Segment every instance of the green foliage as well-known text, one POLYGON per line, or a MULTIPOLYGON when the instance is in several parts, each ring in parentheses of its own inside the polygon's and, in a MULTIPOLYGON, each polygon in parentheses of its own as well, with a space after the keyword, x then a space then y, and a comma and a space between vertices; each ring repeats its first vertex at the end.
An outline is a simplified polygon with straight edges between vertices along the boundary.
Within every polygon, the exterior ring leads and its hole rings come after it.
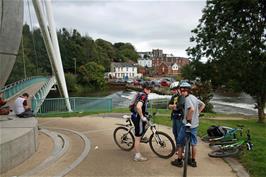
POLYGON ((69 92, 77 92, 78 88, 77 83, 77 79, 75 75, 71 73, 66 73, 65 76, 67 87, 69 92))
POLYGON ((81 76, 81 80, 85 85, 86 83, 89 84, 91 87, 102 90, 105 86, 104 73, 104 68, 102 65, 98 65, 98 64, 94 62, 90 62, 84 65, 80 66, 78 70, 81 76))
POLYGON ((199 25, 192 31, 195 35, 191 37, 191 41, 196 43, 196 46, 187 49, 189 55, 197 62, 203 57, 206 57, 210 61, 203 68, 199 65, 196 65, 195 69, 201 73, 207 73, 204 75, 216 85, 224 85, 235 90, 243 91, 251 95, 256 100, 258 107, 258 112, 259 122, 263 122, 265 118, 264 108, 266 101, 266 84, 265 80, 266 72, 266 37, 265 33, 266 19, 266 5, 264 1, 260 0, 255 0, 251 1, 245 0, 209 0, 203 10, 203 15, 199 21, 199 25), (210 71, 205 70, 209 67, 210 71))
POLYGON ((207 81, 202 81, 204 82, 197 81, 199 82, 195 82, 195 84, 193 88, 192 89, 193 94, 205 103, 206 106, 205 107, 204 112, 213 112, 213 106, 210 102, 210 100, 211 100, 213 96, 212 91, 212 87, 211 82, 207 81))

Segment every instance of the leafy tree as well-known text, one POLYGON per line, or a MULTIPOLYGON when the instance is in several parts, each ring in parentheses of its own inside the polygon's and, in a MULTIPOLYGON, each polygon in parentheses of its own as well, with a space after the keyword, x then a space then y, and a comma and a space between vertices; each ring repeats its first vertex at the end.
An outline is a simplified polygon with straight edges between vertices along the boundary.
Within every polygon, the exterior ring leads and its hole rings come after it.
POLYGON ((105 85, 104 74, 104 70, 105 70, 103 66, 98 64, 94 62, 90 62, 86 64, 79 67, 79 73, 80 73, 82 78, 82 82, 85 83, 89 84, 90 86, 95 88, 98 89, 104 89, 105 85))
POLYGON ((266 20, 266 5, 264 0, 212 0, 208 0, 206 6, 203 10, 203 15, 199 21, 199 25, 193 30, 194 36, 191 37, 191 41, 196 43, 196 45, 187 49, 189 55, 195 60, 199 60, 204 57, 215 63, 213 66, 218 73, 222 74, 222 83, 227 85, 231 82, 231 86, 237 85, 239 89, 251 95, 256 100, 258 109, 258 122, 263 122, 265 118, 264 107, 265 109, 266 95, 266 84, 265 80, 266 72, 266 36, 265 32, 266 20))

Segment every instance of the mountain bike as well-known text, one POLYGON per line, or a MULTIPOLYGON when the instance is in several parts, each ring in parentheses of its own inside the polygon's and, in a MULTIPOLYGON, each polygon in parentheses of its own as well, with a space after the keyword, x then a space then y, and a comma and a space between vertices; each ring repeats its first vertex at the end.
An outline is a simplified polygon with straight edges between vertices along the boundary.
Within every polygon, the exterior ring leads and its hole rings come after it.
POLYGON ((210 143, 209 145, 211 146, 218 145, 222 145, 231 144, 237 142, 239 139, 239 137, 242 137, 242 133, 243 125, 238 125, 237 124, 238 128, 233 128, 224 126, 220 126, 224 131, 225 132, 224 135, 218 137, 216 136, 210 136, 207 134, 201 137, 201 140, 205 142, 210 143))
POLYGON ((247 138, 245 139, 240 139, 236 142, 231 144, 225 144, 213 146, 217 149, 207 154, 211 157, 215 157, 218 158, 223 157, 227 157, 237 155, 242 149, 244 144, 245 145, 246 145, 247 150, 249 150, 249 151, 253 149, 253 145, 251 141, 251 137, 250 132, 251 131, 247 130, 247 138))
POLYGON ((186 133, 185 140, 184 155, 184 160, 183 173, 183 177, 187 177, 187 170, 188 162, 191 156, 191 130, 190 126, 191 126, 190 124, 186 124, 185 127, 185 135, 186 133))
MULTIPOLYGON (((163 132, 159 131, 157 131, 156 126, 152 121, 151 119, 151 115, 148 116, 148 121, 144 131, 144 134, 141 139, 141 143, 149 143, 149 145, 151 149, 158 157, 166 159, 172 157, 175 152, 175 144, 171 137, 167 134, 163 132), (149 138, 144 138, 146 133, 149 128, 151 130, 151 134, 149 138)), ((115 129, 113 135, 114 140, 118 147, 123 150, 128 151, 132 150, 134 147, 135 140, 134 133, 134 126, 131 120, 130 116, 125 115, 122 117, 126 120, 126 124, 119 124, 117 125, 121 125, 115 129)))

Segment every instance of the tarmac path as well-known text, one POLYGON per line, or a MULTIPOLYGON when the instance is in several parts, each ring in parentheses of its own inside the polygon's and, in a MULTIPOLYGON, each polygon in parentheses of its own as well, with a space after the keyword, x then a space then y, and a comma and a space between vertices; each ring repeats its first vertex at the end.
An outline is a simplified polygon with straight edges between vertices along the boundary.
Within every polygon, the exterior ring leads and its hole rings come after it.
MULTIPOLYGON (((162 159, 156 156, 151 150, 148 144, 141 144, 141 148, 142 152, 149 160, 145 162, 137 162, 133 161, 133 151, 128 152, 120 150, 114 142, 113 139, 113 130, 117 127, 116 123, 124 123, 124 119, 105 117, 86 116, 84 117, 62 118, 42 118, 38 119, 40 127, 66 128, 81 132, 89 138, 91 142, 91 148, 87 157, 74 169, 65 176, 108 177, 106 176, 121 177, 135 177, 139 176, 144 177, 159 177, 182 176, 183 168, 171 166, 170 161, 177 157, 173 157, 168 159, 162 159)), ((196 168, 188 167, 188 177, 237 177, 236 173, 231 168, 223 159, 212 158, 208 157, 208 152, 211 151, 208 145, 199 141, 197 159, 198 167, 196 168)), ((173 137, 170 127, 159 125, 158 130, 166 132, 173 137)), ((79 148, 83 145, 75 144, 71 148, 79 148)))

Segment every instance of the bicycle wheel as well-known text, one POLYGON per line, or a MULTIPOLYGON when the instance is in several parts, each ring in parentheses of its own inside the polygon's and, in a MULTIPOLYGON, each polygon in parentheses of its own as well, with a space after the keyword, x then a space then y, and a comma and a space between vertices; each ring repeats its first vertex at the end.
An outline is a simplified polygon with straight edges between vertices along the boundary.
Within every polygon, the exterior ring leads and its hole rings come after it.
POLYGON ((210 143, 209 146, 211 147, 219 145, 226 145, 233 144, 237 142, 237 140, 233 140, 229 141, 219 141, 210 143))
POLYGON ((231 148, 233 149, 221 150, 216 150, 209 153, 207 154, 211 157, 217 158, 226 157, 233 156, 238 154, 239 152, 239 148, 231 148))
POLYGON ((156 134, 152 134, 150 137, 149 142, 150 147, 155 154, 161 158, 165 158, 166 159, 172 157, 175 152, 175 146, 174 142, 171 137, 167 134, 163 132, 157 131, 156 134))
POLYGON ((189 152, 190 150, 190 139, 189 137, 187 141, 186 139, 185 149, 184 156, 184 160, 183 173, 183 177, 187 177, 187 167, 190 154, 189 152))
POLYGON ((127 131, 129 130, 125 127, 118 127, 114 130, 113 137, 115 142, 118 146, 120 148, 123 150, 128 151, 132 150, 134 147, 135 138, 134 137, 132 133, 133 132, 127 131))

